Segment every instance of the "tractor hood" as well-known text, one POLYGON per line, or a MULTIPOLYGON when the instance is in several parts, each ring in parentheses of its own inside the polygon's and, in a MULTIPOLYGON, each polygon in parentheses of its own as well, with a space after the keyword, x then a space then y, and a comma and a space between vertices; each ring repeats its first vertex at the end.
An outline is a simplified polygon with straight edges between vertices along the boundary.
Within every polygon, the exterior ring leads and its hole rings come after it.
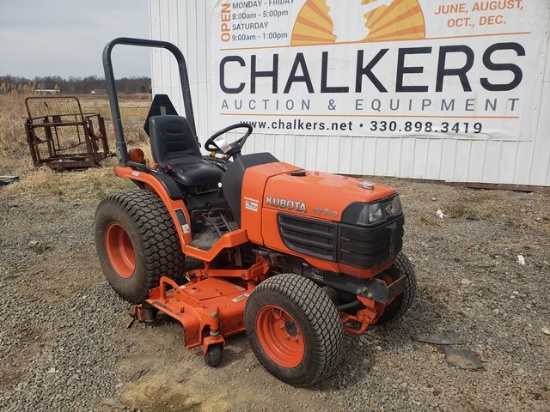
POLYGON ((262 201, 263 207, 335 221, 340 221, 352 204, 360 204, 371 203, 391 197, 397 193, 393 188, 371 183, 361 179, 318 172, 311 172, 302 169, 298 169, 271 176, 267 181, 262 201))
POLYGON ((328 270, 361 275, 361 271, 390 260, 398 253, 402 246, 404 218, 398 194, 393 188, 368 182, 358 178, 308 171, 283 162, 272 162, 247 168, 244 174, 241 203, 242 227, 246 229, 249 239, 257 244, 262 244, 272 249, 310 258, 322 259, 329 266, 324 266, 322 261, 315 262, 317 267, 324 267, 328 270), (331 266, 335 264, 356 268, 357 272, 331 266))

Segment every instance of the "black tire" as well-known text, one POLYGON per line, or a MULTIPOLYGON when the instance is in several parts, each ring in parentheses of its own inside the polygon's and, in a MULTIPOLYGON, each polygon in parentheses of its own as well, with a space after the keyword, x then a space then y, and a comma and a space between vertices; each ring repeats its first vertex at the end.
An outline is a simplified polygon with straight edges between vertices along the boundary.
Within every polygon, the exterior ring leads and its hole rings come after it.
POLYGON ((215 367, 219 366, 222 360, 223 354, 222 348, 222 344, 214 344, 209 346, 205 356, 205 361, 207 365, 211 367, 215 367))
MULTIPOLYGON (((382 325, 401 318, 411 306, 414 300, 416 293, 416 277, 414 268, 412 264, 404 253, 399 253, 394 266, 406 275, 404 290, 402 294, 398 295, 393 301, 386 306, 383 313, 376 323, 378 325, 382 325)), ((391 280, 395 281, 397 278, 391 280)))
POLYGON ((109 283, 120 296, 129 302, 135 304, 141 303, 148 297, 150 288, 158 286, 161 275, 170 277, 179 283, 183 283, 185 269, 185 258, 172 220, 162 200, 154 193, 143 190, 134 190, 109 196, 100 203, 95 213, 95 243, 102 269, 109 283))
POLYGON ((343 342, 343 331, 337 310, 326 293, 311 280, 297 274, 281 274, 270 278, 259 284, 249 296, 244 313, 245 326, 250 344, 258 360, 270 373, 282 381, 294 386, 308 386, 320 381, 330 373, 340 361, 343 342))

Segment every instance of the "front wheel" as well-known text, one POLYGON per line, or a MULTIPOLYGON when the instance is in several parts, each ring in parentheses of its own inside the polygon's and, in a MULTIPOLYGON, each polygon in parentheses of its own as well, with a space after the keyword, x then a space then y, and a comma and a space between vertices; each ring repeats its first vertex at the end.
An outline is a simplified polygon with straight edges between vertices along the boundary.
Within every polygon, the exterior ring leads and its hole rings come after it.
POLYGON ((281 274, 268 279, 255 288, 248 299, 244 314, 245 325, 249 341, 256 356, 265 368, 278 379, 295 386, 306 386, 314 384, 327 376, 340 360, 343 341, 343 332, 338 312, 328 296, 312 281, 302 276, 294 274, 281 274))

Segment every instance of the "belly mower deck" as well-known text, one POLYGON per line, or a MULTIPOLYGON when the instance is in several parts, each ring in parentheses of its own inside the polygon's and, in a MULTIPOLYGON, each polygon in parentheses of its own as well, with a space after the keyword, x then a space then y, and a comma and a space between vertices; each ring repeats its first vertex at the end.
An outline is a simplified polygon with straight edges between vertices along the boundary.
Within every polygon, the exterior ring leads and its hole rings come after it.
POLYGON ((207 354, 210 346, 220 344, 222 348, 225 343, 224 336, 230 336, 245 330, 243 319, 244 308, 253 286, 246 288, 226 280, 218 278, 195 278, 183 285, 179 286, 172 280, 166 277, 161 277, 159 286, 151 289, 149 298, 142 304, 133 306, 131 314, 135 319, 145 322, 153 322, 157 309, 177 320, 183 325, 185 346, 187 349, 202 345, 203 356, 207 354))

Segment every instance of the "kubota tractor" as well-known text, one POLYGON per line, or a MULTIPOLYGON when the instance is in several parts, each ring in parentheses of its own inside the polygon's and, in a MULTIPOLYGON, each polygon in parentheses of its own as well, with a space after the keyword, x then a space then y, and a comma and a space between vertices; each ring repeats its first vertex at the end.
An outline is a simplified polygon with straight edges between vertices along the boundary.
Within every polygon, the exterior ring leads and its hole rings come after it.
POLYGON ((124 38, 118 38, 105 45, 103 59, 114 126, 119 164, 115 169, 116 175, 133 181, 138 189, 109 196, 99 204, 95 218, 95 243, 104 274, 115 291, 133 305, 132 314, 140 321, 153 321, 159 310, 183 324, 185 348, 201 346, 207 364, 214 367, 220 363, 226 337, 244 331, 257 358, 269 372, 281 380, 295 386, 311 385, 327 376, 337 365, 340 358, 344 331, 359 335, 372 325, 385 323, 402 315, 410 306, 415 296, 416 282, 413 266, 401 251, 404 219, 399 196, 394 189, 355 178, 310 171, 278 160, 270 153, 241 154, 242 149, 252 132, 252 126, 241 123, 230 126, 209 137, 204 146, 211 155, 202 155, 196 133, 185 60, 180 50, 169 42, 124 38), (150 139, 153 162, 149 165, 140 149, 128 150, 125 142, 112 66, 111 51, 118 44, 158 48, 170 51, 177 61, 181 84, 185 117, 179 116, 167 95, 155 95, 145 126, 150 139), (245 130, 237 140, 230 139, 226 133, 236 129, 245 130))

